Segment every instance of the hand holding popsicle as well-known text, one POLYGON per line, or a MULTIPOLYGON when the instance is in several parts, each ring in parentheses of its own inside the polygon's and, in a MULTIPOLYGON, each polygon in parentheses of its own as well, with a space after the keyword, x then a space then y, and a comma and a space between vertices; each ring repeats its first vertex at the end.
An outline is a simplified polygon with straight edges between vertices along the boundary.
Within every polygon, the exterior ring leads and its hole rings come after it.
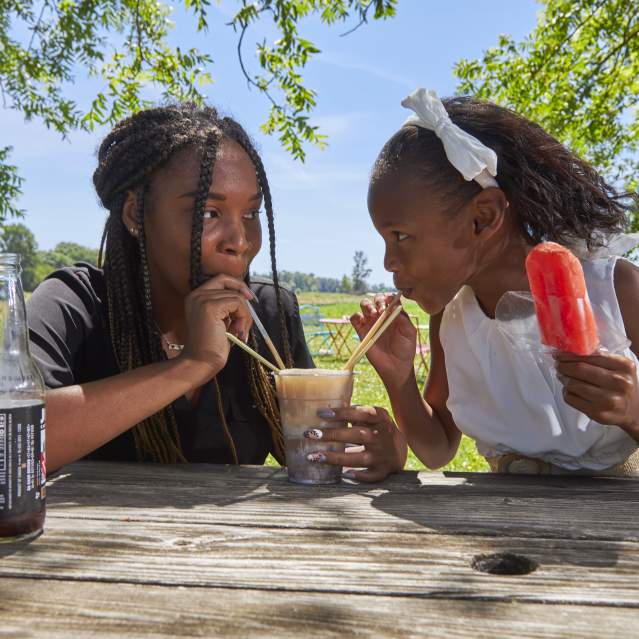
POLYGON ((559 350, 556 354, 558 377, 564 387, 565 402, 599 423, 621 427, 639 441, 639 390, 635 365, 633 361, 622 355, 598 351, 599 339, 593 312, 588 297, 582 268, 577 258, 567 249, 555 243, 549 242, 536 245, 525 262, 534 300, 543 343, 559 350))
POLYGON ((560 352, 556 354, 558 376, 564 387, 564 398, 566 403, 601 424, 619 426, 639 442, 639 388, 636 367, 633 361, 625 356, 604 352, 588 356, 580 356, 569 353, 560 352))

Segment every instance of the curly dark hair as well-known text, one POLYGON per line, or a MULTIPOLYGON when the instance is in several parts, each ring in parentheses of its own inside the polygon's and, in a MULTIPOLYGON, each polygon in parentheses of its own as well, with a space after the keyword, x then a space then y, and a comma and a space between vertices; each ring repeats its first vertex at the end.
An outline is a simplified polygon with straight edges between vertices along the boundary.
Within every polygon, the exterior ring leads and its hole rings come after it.
MULTIPOLYGON (((151 287, 144 224, 150 183, 155 172, 183 149, 189 149, 200 156, 200 170, 192 222, 191 241, 190 286, 196 289, 204 280, 201 268, 201 241, 204 211, 214 165, 221 142, 225 139, 233 140, 243 148, 253 163, 263 198, 269 230, 271 263, 278 310, 281 335, 287 366, 292 366, 292 356, 276 267, 274 219, 270 190, 261 159, 245 130, 234 119, 220 116, 215 108, 186 103, 145 110, 119 122, 101 144, 98 153, 98 166, 92 178, 102 205, 109 211, 101 244, 99 262, 103 266, 106 281, 109 331, 119 368, 122 372, 166 358, 159 333, 152 316, 151 287), (125 228, 122 213, 127 194, 132 191, 137 195, 137 238, 132 237, 125 228)), ((166 463, 186 461, 182 451, 173 405, 168 406, 135 426, 133 432, 138 458, 166 463)), ((244 359, 254 402, 270 426, 275 455, 281 462, 284 458, 283 439, 279 414, 272 384, 263 366, 247 355, 244 359)), ((215 378, 219 415, 233 459, 237 464, 237 453, 223 412, 220 385, 215 378)), ((256 336, 252 331, 251 341, 256 347, 256 336)))
MULTIPOLYGON (((589 165, 536 124, 508 109, 489 102, 469 97, 455 97, 441 100, 453 122, 496 152, 498 159, 498 184, 505 194, 517 219, 520 231, 530 245, 545 241, 566 243, 575 238, 584 239, 591 248, 605 243, 605 237, 611 233, 623 231, 628 223, 627 213, 639 202, 638 194, 620 193, 589 165)), ((407 176, 421 180, 447 201, 447 210, 456 210, 482 190, 475 181, 466 181, 447 159, 441 142, 434 132, 415 125, 406 125, 394 134, 383 147, 374 165, 371 178, 372 186, 390 174, 395 178, 407 176)))

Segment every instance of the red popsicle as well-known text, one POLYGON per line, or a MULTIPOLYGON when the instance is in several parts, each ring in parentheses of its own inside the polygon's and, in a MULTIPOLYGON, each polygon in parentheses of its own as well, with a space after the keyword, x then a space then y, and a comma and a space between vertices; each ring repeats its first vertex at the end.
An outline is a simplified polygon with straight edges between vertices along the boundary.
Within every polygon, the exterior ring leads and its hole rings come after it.
POLYGON ((554 242, 544 242, 535 246, 526 258, 526 268, 543 343, 554 348, 580 355, 587 355, 593 353, 599 345, 598 333, 591 305, 589 301, 582 268, 578 259, 566 248, 554 242))

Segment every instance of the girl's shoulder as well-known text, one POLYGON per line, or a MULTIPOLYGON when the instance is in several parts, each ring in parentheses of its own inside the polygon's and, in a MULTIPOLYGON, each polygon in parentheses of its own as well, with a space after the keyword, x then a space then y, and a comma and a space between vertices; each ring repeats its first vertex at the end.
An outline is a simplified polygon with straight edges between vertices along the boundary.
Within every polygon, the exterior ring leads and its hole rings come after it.
POLYGON ((27 302, 27 315, 31 352, 39 367, 48 388, 57 388, 108 377, 118 372, 109 336, 106 306, 106 288, 103 271, 89 264, 80 263, 53 272, 38 286, 27 302))
POLYGON ((609 309, 619 319, 620 315, 625 318, 632 313, 636 314, 636 305, 639 298, 639 268, 627 259, 617 256, 607 256, 594 259, 585 259, 581 260, 589 296, 592 303, 596 306, 609 309))
POLYGON ((614 287, 616 295, 627 336, 631 340, 632 344, 631 348, 636 355, 639 351, 639 316, 637 304, 639 297, 639 269, 636 265, 625 259, 617 259, 614 270, 614 287))
POLYGON ((446 305, 441 315, 441 320, 440 331, 446 333, 454 327, 460 327, 467 323, 469 318, 478 323, 482 317, 477 315, 475 306, 476 306, 473 290, 468 286, 463 286, 457 293, 453 299, 446 305))
MULTIPOLYGON (((252 277, 250 287, 256 296, 258 303, 254 306, 257 312, 280 353, 284 352, 284 342, 275 286, 271 279, 260 277, 252 277)), ((306 345, 302 323, 300 318, 299 307, 296 295, 288 289, 280 286, 281 299, 289 341, 297 367, 308 368, 313 366, 313 362, 306 345)))
MULTIPOLYGON (((274 282, 269 278, 257 276, 251 276, 250 287, 257 298, 260 309, 267 315, 272 316, 276 316, 278 312, 277 303, 277 296, 274 282)), ((286 316, 294 316, 299 315, 299 307, 296 295, 288 289, 280 285, 281 298, 286 316)))
POLYGON ((614 273, 614 281, 616 293, 621 303, 621 298, 632 298, 635 305, 639 297, 639 268, 629 260, 625 259, 617 259, 615 264, 614 273))
POLYGON ((58 269, 49 274, 35 289, 27 305, 46 313, 47 307, 56 306, 72 306, 75 310, 84 309, 91 315, 101 314, 106 301, 106 285, 103 270, 89 263, 79 262, 71 266, 58 269))

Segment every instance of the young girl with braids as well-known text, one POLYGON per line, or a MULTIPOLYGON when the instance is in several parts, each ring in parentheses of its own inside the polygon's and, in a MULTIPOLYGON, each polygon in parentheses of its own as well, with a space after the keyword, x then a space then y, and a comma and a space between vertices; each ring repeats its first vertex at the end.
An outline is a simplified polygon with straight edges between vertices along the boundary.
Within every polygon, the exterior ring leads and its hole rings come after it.
MULTIPOLYGON (((419 89, 401 103, 416 112, 386 144, 375 162, 367 200, 372 222, 385 241, 385 268, 393 273, 396 287, 430 314, 431 369, 422 397, 414 376, 415 330, 408 318, 400 316, 367 355, 386 385, 397 422, 417 456, 430 468, 442 467, 455 457, 462 432, 472 437, 494 471, 517 473, 639 474, 639 384, 637 374, 639 347, 639 268, 617 256, 628 210, 637 197, 620 195, 601 176, 537 125, 504 108, 472 98, 453 98, 441 102, 433 92, 419 89), (606 329, 629 339, 615 352, 602 350, 588 357, 556 352, 555 359, 517 341, 505 318, 500 322, 499 302, 511 291, 529 291, 524 261, 532 245, 549 240, 569 246, 581 256, 591 303, 606 329)), ((389 299, 381 296, 373 303, 366 301, 352 321, 361 336, 366 333, 389 299)))
MULTIPOLYGON (((296 300, 278 285, 271 195, 261 159, 242 127, 230 118, 220 117, 214 109, 186 104, 146 110, 119 123, 100 145, 94 183, 99 198, 108 213, 101 250, 102 269, 83 264, 53 272, 36 290, 29 301, 30 343, 47 385, 47 463, 52 470, 79 458, 121 461, 263 463, 269 452, 284 463, 281 423, 271 381, 265 368, 239 348, 231 348, 224 332, 230 330, 270 358, 270 353, 252 329, 247 303, 251 302, 290 367, 314 366, 305 343, 296 300), (249 279, 249 267, 261 245, 260 206, 264 204, 269 232, 273 282, 249 279)), ((400 454, 388 455, 390 436, 382 438, 384 446, 353 456, 353 465, 359 465, 363 453, 372 469, 387 474, 401 467, 400 454)))

